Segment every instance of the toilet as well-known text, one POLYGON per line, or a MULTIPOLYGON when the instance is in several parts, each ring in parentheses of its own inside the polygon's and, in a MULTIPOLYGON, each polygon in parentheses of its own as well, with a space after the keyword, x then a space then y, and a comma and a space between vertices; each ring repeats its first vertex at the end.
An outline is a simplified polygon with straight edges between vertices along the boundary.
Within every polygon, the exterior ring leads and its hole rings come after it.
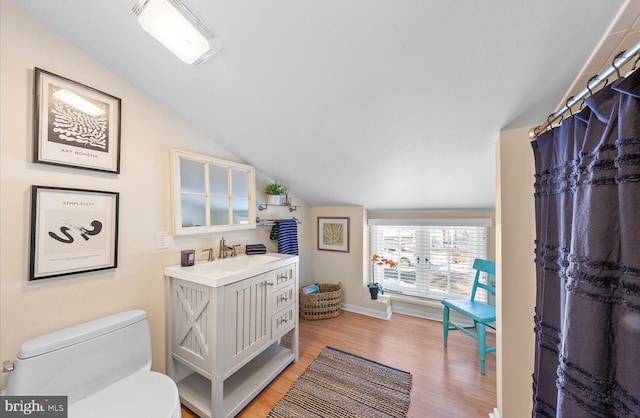
POLYGON ((12 396, 67 396, 69 418, 99 418, 128 417, 181 418, 181 407, 176 383, 166 375, 151 371, 151 348, 149 327, 146 312, 141 310, 132 310, 111 315, 37 337, 22 344, 9 379, 6 394, 12 396))

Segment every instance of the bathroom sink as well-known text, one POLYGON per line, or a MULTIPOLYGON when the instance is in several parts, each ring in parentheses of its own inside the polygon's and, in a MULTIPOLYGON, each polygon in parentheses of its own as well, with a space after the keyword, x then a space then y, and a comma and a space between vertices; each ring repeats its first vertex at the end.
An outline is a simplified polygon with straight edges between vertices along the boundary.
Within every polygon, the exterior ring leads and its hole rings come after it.
POLYGON ((259 255, 253 255, 249 256, 245 255, 239 255, 235 257, 231 257, 226 259, 218 260, 201 264, 202 268, 207 268, 218 269, 226 271, 230 271, 255 267, 266 263, 270 263, 282 260, 282 257, 276 254, 261 254, 259 255))
POLYGON ((164 272, 165 276, 173 277, 214 287, 223 286, 291 263, 298 260, 298 256, 273 253, 254 255, 248 256, 244 254, 224 259, 219 259, 209 262, 198 262, 193 266, 188 267, 176 266, 166 267, 164 272))

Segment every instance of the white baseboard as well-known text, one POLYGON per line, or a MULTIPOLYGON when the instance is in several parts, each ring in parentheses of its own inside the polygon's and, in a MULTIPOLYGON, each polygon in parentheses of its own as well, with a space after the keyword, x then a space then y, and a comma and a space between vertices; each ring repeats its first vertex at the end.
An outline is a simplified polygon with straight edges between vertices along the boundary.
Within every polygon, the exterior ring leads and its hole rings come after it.
MULTIPOLYGON (((393 312, 406 315, 442 322, 442 312, 441 310, 433 312, 428 309, 414 309, 406 307, 397 306, 393 306, 393 302, 388 305, 386 311, 381 311, 354 305, 342 304, 341 306, 343 310, 365 315, 381 319, 388 320, 391 318, 393 312)), ((473 325, 473 321, 466 320, 459 317, 455 318, 456 314, 454 312, 453 316, 458 324, 465 326, 473 325)))
POLYGON ((426 309, 416 309, 400 306, 394 306, 392 301, 392 310, 397 313, 431 320, 436 321, 442 322, 442 314, 441 310, 438 312, 432 312, 426 309))
POLYGON ((490 413, 489 414, 489 418, 500 418, 500 416, 497 408, 493 408, 495 409, 490 413))
MULTIPOLYGON (((414 307, 402 306, 393 303, 393 299, 398 297, 394 295, 391 299, 391 302, 387 304, 386 311, 382 311, 349 304, 341 304, 343 310, 365 315, 381 319, 388 320, 391 318, 393 312, 440 322, 442 322, 442 308, 440 303, 423 303, 413 304, 414 307)), ((451 318, 454 322, 462 326, 473 326, 473 321, 452 311, 451 318)), ((487 328, 487 332, 495 332, 492 328, 487 328)), ((405 297, 402 301, 408 300, 412 300, 405 297)))
MULTIPOLYGON (((442 313, 441 309, 435 312, 426 308, 416 309, 400 306, 394 306, 392 302, 392 310, 397 313, 431 320, 441 322, 443 321, 442 313)), ((454 312, 452 312, 451 319, 456 323, 463 326, 473 326, 473 322, 467 318, 462 317, 454 312)), ((487 332, 493 331, 491 329, 487 329, 487 332)))
POLYGON ((356 313, 373 317, 385 320, 390 320, 392 313, 390 304, 387 305, 386 311, 380 311, 368 308, 352 305, 346 304, 342 304, 341 307, 343 310, 356 313))

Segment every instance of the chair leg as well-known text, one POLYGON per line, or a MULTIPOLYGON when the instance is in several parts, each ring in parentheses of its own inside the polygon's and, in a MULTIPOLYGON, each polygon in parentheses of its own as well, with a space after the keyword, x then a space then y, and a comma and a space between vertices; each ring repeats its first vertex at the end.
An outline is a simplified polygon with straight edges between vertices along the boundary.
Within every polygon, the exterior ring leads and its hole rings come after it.
POLYGON ((444 306, 443 313, 443 325, 444 343, 444 347, 447 347, 448 333, 449 329, 449 325, 450 309, 448 306, 444 306))
POLYGON ((481 372, 484 376, 485 372, 486 345, 486 331, 485 324, 483 323, 476 322, 476 329, 479 354, 481 372))

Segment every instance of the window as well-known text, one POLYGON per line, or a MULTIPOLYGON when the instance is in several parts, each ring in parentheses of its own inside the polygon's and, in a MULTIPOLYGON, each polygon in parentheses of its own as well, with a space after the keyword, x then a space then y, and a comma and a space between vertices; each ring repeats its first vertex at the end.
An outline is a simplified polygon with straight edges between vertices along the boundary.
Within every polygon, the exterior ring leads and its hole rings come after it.
MULTIPOLYGON (((401 219, 370 219, 369 223, 370 227, 370 257, 374 254, 393 260, 397 263, 397 268, 389 268, 385 266, 372 265, 371 274, 386 290, 407 295, 433 299, 454 298, 468 298, 470 294, 475 272, 472 266, 476 258, 487 259, 488 238, 487 227, 491 225, 491 219, 421 219, 417 220, 401 219)), ((476 300, 487 301, 487 295, 485 291, 477 291, 476 300)))
POLYGON ((255 170, 251 166, 184 151, 173 150, 174 176, 174 231, 176 235, 185 235, 243 229, 255 228, 255 221, 253 195, 255 188, 255 170))

